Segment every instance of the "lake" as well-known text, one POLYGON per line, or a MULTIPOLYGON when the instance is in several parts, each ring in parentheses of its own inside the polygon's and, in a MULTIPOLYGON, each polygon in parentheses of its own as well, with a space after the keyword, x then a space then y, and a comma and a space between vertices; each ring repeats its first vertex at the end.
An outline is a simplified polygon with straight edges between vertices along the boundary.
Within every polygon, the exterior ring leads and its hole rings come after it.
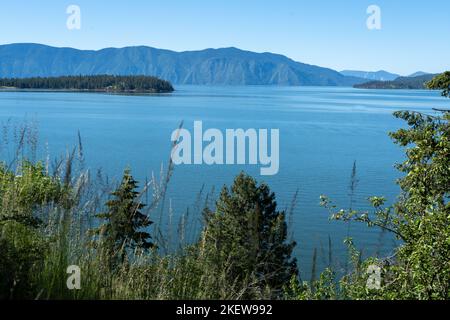
POLYGON ((393 237, 361 225, 330 221, 328 212, 319 206, 319 195, 326 194, 340 207, 348 208, 350 203, 349 186, 353 162, 357 162, 357 176, 359 181, 355 194, 354 208, 368 209, 367 198, 372 195, 385 196, 392 204, 399 190, 394 181, 400 176, 393 165, 403 159, 402 149, 393 144, 387 133, 405 125, 391 115, 394 111, 405 109, 430 112, 432 107, 446 107, 447 103, 437 92, 423 91, 364 90, 328 87, 274 87, 258 86, 236 87, 178 86, 172 95, 134 96, 82 93, 22 92, 0 92, 0 122, 18 123, 28 120, 37 120, 41 147, 48 143, 48 151, 53 158, 62 154, 77 144, 77 131, 81 133, 87 166, 93 169, 101 168, 112 178, 119 179, 124 168, 129 167, 141 183, 154 172, 159 175, 161 164, 167 164, 171 150, 170 134, 184 120, 184 127, 192 131, 194 121, 202 120, 204 128, 233 129, 237 128, 280 129, 280 172, 273 176, 259 176, 259 166, 227 165, 216 166, 198 165, 176 166, 169 188, 166 208, 172 207, 173 221, 177 221, 189 208, 192 231, 190 236, 194 239, 200 216, 195 204, 200 190, 217 190, 233 181, 233 177, 243 170, 268 184, 277 196, 278 204, 281 209, 289 208, 298 189, 297 205, 292 216, 291 229, 298 244, 295 252, 304 278, 310 274, 313 251, 317 250, 319 266, 327 265, 329 237, 332 243, 333 265, 342 266, 345 261, 346 251, 342 241, 349 234, 365 254, 389 254, 394 244, 393 237))

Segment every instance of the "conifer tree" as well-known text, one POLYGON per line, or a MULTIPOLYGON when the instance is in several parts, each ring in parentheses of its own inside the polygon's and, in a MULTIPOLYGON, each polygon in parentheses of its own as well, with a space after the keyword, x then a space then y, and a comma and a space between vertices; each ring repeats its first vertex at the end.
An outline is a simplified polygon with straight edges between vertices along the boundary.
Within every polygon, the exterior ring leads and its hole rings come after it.
POLYGON ((110 194, 114 197, 106 203, 108 210, 104 213, 98 214, 97 217, 106 221, 106 223, 96 230, 95 233, 102 236, 101 242, 109 259, 113 267, 120 263, 124 263, 126 257, 129 250, 139 249, 144 251, 154 247, 149 233, 144 230, 153 223, 145 214, 140 211, 147 205, 139 202, 139 194, 136 190, 138 187, 138 182, 133 178, 128 168, 124 173, 120 186, 110 194))
MULTIPOLYGON (((261 293, 269 291, 272 298, 280 294, 283 285, 289 282, 290 278, 298 273, 295 259, 291 258, 292 251, 296 244, 287 240, 288 234, 284 211, 278 211, 275 196, 265 184, 258 185, 252 177, 241 173, 235 180, 231 190, 224 186, 214 212, 206 208, 205 214, 206 224, 203 235, 203 239, 210 264, 219 272, 226 272, 229 283, 247 282, 259 288, 261 293)), ((243 295, 247 298, 255 298, 250 292, 243 295)))

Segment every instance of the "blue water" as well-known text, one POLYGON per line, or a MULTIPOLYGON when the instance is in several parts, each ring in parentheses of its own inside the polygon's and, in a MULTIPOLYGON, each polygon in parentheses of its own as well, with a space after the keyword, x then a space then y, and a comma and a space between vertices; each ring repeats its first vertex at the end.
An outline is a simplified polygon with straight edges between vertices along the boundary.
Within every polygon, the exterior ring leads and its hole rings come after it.
MULTIPOLYGON (((174 94, 151 96, 130 96, 84 93, 0 92, 0 121, 17 123, 31 119, 38 122, 41 147, 48 143, 48 151, 52 157, 63 154, 77 143, 77 131, 81 133, 87 165, 91 168, 101 168, 112 178, 120 178, 123 169, 130 165, 135 176, 142 182, 154 172, 158 175, 162 164, 167 164, 171 149, 170 135, 183 120, 185 128, 192 130, 194 120, 202 120, 204 128, 232 129, 237 128, 272 128, 280 130, 280 170, 276 176, 259 176, 259 166, 224 166, 188 165, 176 167, 170 184, 166 208, 172 205, 174 222, 190 207, 191 220, 198 222, 201 216, 194 206, 198 193, 202 188, 207 191, 231 183, 234 176, 243 170, 268 183, 277 196, 279 207, 284 209, 289 207, 297 189, 299 194, 293 215, 291 229, 298 244, 296 251, 304 276, 309 274, 314 248, 318 253, 318 264, 327 264, 329 236, 332 240, 333 262, 338 267, 345 261, 345 248, 342 243, 348 232, 348 227, 345 223, 329 221, 329 213, 319 206, 319 196, 326 193, 339 207, 349 207, 349 184, 353 162, 357 161, 358 186, 355 194, 356 208, 368 209, 366 198, 372 195, 385 196, 392 203, 399 191, 394 180, 399 177, 393 165, 403 159, 402 149, 393 144, 387 133, 405 125, 391 115, 394 111, 404 109, 431 112, 431 107, 446 107, 447 102, 436 92, 423 91, 361 90, 349 88, 313 87, 223 87, 179 86, 174 94)), ((353 223, 349 230, 357 246, 367 254, 388 254, 393 247, 393 237, 353 223)))

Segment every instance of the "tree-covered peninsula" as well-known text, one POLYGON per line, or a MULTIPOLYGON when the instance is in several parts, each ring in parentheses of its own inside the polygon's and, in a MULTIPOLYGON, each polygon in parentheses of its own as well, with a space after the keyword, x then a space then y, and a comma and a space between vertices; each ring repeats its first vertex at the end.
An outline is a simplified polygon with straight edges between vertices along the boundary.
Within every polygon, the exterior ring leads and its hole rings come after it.
POLYGON ((82 75, 78 76, 44 77, 20 78, 0 78, 0 88, 15 89, 42 90, 65 90, 84 91, 107 92, 142 93, 166 93, 174 91, 174 89, 170 82, 151 76, 125 76, 103 75, 91 75, 89 76, 82 75))
POLYGON ((431 81, 438 74, 427 74, 414 77, 398 77, 397 79, 390 81, 372 81, 360 84, 354 85, 354 88, 365 89, 403 89, 418 90, 427 89, 427 82, 431 81))

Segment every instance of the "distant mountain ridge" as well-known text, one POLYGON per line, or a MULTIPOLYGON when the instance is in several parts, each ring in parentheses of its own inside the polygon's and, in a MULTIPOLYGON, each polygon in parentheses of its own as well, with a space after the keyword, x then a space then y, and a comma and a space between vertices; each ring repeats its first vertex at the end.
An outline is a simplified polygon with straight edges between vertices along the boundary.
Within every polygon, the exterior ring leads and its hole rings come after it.
POLYGON ((426 89, 425 83, 433 79, 437 74, 426 74, 414 77, 400 77, 392 81, 373 81, 361 84, 357 84, 353 87, 364 89, 426 89))
POLYGON ((351 86, 366 81, 356 77, 346 76, 334 70, 317 66, 300 63, 282 55, 270 53, 257 53, 233 48, 213 49, 179 52, 142 46, 119 48, 108 48, 96 51, 90 50, 81 50, 70 48, 59 48, 38 44, 11 44, 0 46, 0 77, 4 78, 43 77, 51 77, 77 75, 142 75, 155 76, 175 84, 220 85, 272 85, 305 86, 351 86))
POLYGON ((429 75, 430 73, 425 72, 421 71, 417 71, 419 72, 416 72, 408 76, 409 77, 415 77, 429 75))
POLYGON ((369 80, 384 81, 389 81, 394 80, 399 77, 401 75, 392 73, 382 70, 374 72, 366 71, 348 70, 344 70, 340 72, 340 73, 346 76, 358 77, 361 78, 369 80))

